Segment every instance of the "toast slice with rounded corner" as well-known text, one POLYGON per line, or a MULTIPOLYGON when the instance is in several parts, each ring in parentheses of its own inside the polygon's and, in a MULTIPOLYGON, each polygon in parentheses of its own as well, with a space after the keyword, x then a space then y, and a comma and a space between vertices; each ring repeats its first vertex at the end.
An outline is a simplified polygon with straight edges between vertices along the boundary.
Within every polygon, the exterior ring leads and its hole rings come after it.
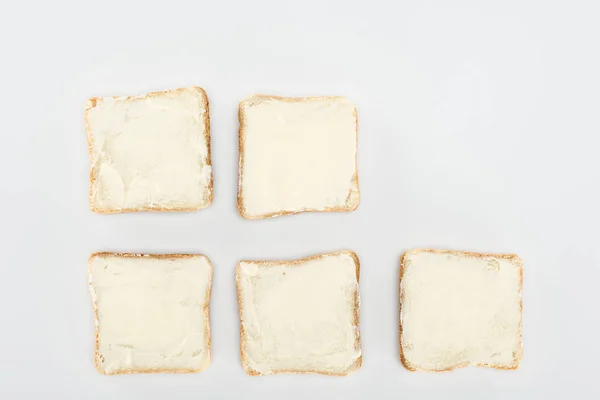
POLYGON ((356 106, 343 97, 313 97, 291 98, 263 95, 255 95, 241 101, 239 107, 239 148, 238 195, 237 204, 240 215, 247 219, 261 219, 305 212, 351 212, 358 207, 360 198, 357 163, 357 146, 358 124, 356 106))
POLYGON ((89 259, 89 286, 95 315, 95 366, 100 373, 108 375, 142 373, 185 373, 200 372, 207 368, 210 362, 210 331, 209 308, 212 280, 212 266, 207 257, 199 254, 138 254, 101 252, 92 254, 89 259))
POLYGON ((517 369, 522 357, 522 301, 523 269, 520 257, 510 254, 492 254, 445 250, 417 249, 408 251, 402 256, 400 266, 400 287, 399 300, 400 306, 399 327, 400 357, 403 365, 410 371, 444 372, 467 366, 476 366, 503 369, 517 369))
POLYGON ((213 175, 211 163, 209 105, 206 93, 201 87, 189 87, 137 96, 92 98, 86 102, 85 119, 90 160, 90 190, 89 197, 91 210, 98 213, 113 213, 147 211, 193 211, 208 207, 213 200, 213 175))
POLYGON ((250 375, 263 375, 289 373, 336 375, 346 375, 360 368, 362 364, 362 354, 359 327, 359 283, 360 265, 357 255, 349 250, 334 253, 324 254, 288 261, 241 261, 236 270, 236 283, 240 316, 240 353, 244 371, 250 375))

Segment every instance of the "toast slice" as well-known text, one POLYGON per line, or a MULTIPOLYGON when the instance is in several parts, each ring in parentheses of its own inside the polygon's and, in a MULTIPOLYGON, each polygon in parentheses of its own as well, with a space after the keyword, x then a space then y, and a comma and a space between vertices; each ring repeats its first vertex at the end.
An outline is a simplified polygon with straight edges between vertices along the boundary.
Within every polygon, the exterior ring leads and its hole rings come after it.
POLYGON ((241 358, 244 371, 250 375, 263 375, 283 373, 311 373, 331 375, 346 375, 360 368, 362 361, 361 343, 359 329, 359 261, 357 255, 349 250, 336 253, 318 255, 292 261, 241 261, 236 269, 236 282, 240 312, 241 358))
POLYGON ((197 86, 138 96, 124 97, 90 98, 86 105, 85 118, 91 164, 90 177, 90 208, 98 213, 112 213, 142 211, 192 211, 208 207, 213 200, 213 179, 210 151, 209 106, 205 91, 197 86))
POLYGON ((411 371, 419 370, 440 372, 468 366, 477 366, 504 369, 517 369, 522 355, 522 282, 523 272, 521 260, 515 255, 473 253, 457 251, 418 249, 406 252, 401 258, 400 279, 400 354, 403 365, 411 371))
POLYGON ((357 118, 356 107, 344 97, 321 97, 289 98, 261 95, 255 95, 242 101, 239 107, 239 158, 238 209, 243 218, 258 219, 310 211, 353 211, 359 206, 359 193, 357 163, 357 118))
POLYGON ((209 305, 211 288, 212 268, 210 261, 204 255, 182 254, 145 255, 140 254, 96 253, 89 258, 89 282, 95 316, 95 364, 98 371, 103 374, 160 373, 177 373, 200 372, 210 364, 210 340, 209 305))

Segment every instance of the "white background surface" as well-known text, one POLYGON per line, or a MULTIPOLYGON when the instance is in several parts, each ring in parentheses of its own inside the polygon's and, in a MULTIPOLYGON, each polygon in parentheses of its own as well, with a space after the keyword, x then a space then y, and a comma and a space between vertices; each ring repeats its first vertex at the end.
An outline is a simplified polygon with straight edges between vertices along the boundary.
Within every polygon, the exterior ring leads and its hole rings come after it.
POLYGON ((0 9, 1 75, 1 159, 0 399, 189 399, 212 398, 269 399, 343 398, 470 399, 594 398, 600 394, 597 382, 600 326, 598 309, 600 166, 598 159, 600 92, 598 1, 335 1, 249 1, 233 3, 215 0, 208 2, 51 1, 30 3, 4 2, 0 9), (88 208, 88 158, 82 111, 89 96, 136 94, 191 85, 204 86, 210 99, 215 195, 214 204, 206 210, 185 214, 94 215, 88 208), (397 322, 398 263, 402 251, 420 246, 492 252, 515 252, 524 260, 524 358, 519 370, 512 372, 470 368, 444 374, 410 373, 401 366, 398 355, 397 322), (349 377, 293 376, 250 377, 243 374, 239 359, 239 327, 233 275, 236 262, 243 258, 293 258, 346 248, 357 251, 361 260, 361 324, 364 358, 363 368, 349 377), (211 316, 213 339, 212 364, 204 374, 101 377, 93 367, 93 315, 87 284, 87 257, 100 250, 143 252, 203 252, 215 264, 211 316), (297 215, 262 221, 244 221, 236 212, 238 100, 255 92, 289 96, 345 95, 356 103, 359 111, 359 170, 362 203, 355 213, 297 215))

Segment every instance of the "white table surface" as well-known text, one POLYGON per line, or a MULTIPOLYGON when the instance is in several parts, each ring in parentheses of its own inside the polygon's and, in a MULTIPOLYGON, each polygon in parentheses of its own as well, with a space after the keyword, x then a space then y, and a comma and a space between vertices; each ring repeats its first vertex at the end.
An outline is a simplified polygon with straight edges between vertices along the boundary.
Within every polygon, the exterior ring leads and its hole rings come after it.
POLYGON ((600 57, 599 1, 299 1, 190 1, 184 2, 58 1, 2 4, 0 12, 1 163, 0 398, 7 399, 336 399, 492 399, 593 398, 599 396, 600 322, 598 284, 600 277, 599 233, 600 57), (215 197, 212 207, 195 213, 94 215, 88 207, 88 153, 83 121, 84 101, 91 96, 138 94, 191 85, 204 86, 210 98, 215 197), (398 354, 397 325, 398 264, 401 253, 416 246, 519 254, 524 261, 524 358, 519 370, 510 372, 473 368, 442 374, 410 373, 401 366, 398 354), (267 377, 247 377, 240 366, 238 315, 233 274, 238 259, 293 258, 346 248, 356 250, 361 260, 361 328, 364 358, 363 369, 347 377, 283 375, 267 377), (93 317, 87 282, 87 257, 93 251, 160 252, 203 252, 214 262, 211 316, 213 339, 211 366, 201 374, 102 377, 93 367, 93 317), (238 101, 254 92, 287 96, 345 95, 357 104, 359 115, 359 168, 361 203, 357 212, 306 214, 261 221, 244 221, 236 212, 238 101))

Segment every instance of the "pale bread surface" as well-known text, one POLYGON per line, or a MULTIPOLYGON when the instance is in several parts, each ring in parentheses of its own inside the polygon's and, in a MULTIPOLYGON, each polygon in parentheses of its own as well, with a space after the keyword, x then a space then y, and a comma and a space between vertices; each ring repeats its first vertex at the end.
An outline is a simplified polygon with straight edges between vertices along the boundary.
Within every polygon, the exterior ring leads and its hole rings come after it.
POLYGON ((190 87, 139 96, 92 98, 86 104, 85 119, 91 165, 90 174, 90 207, 96 213, 110 213, 144 211, 192 211, 207 207, 211 204, 213 196, 213 177, 210 152, 210 128, 208 99, 204 90, 198 87, 190 87))
POLYGON ((258 219, 310 211, 354 211, 359 205, 359 193, 357 163, 357 131, 358 127, 356 107, 344 97, 320 97, 290 98, 262 95, 254 95, 242 101, 239 107, 239 158, 238 209, 243 218, 258 219))
POLYGON ((263 375, 283 373, 314 373, 330 375, 346 375, 362 366, 362 356, 359 326, 359 294, 358 287, 360 268, 358 257, 351 250, 342 252, 318 255, 291 261, 241 261, 236 270, 236 282, 240 312, 241 354, 243 368, 248 375, 263 375))
POLYGON ((516 255, 490 254, 440 250, 418 249, 406 252, 401 258, 400 279, 400 355, 403 364, 407 369, 440 372, 468 366, 477 366, 504 369, 517 369, 522 355, 522 262, 516 255))
POLYGON ((160 373, 177 373, 200 372, 210 364, 210 338, 209 307, 212 277, 212 265, 204 255, 181 254, 144 255, 140 254, 96 253, 89 258, 89 283, 95 315, 95 364, 98 371, 103 374, 160 373))

